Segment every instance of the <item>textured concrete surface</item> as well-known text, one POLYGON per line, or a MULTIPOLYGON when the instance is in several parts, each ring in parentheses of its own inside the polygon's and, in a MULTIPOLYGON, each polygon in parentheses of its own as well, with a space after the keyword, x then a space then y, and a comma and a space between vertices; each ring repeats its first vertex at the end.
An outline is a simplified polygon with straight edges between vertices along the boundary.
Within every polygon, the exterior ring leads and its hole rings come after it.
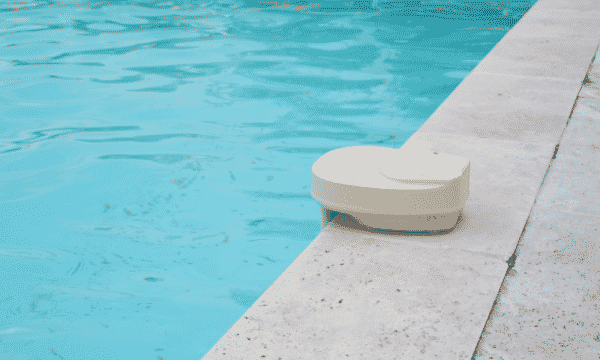
POLYGON ((514 266, 508 273, 487 323, 475 355, 475 359, 600 359, 600 99, 597 95, 600 75, 600 59, 596 58, 581 92, 570 120, 562 138, 558 152, 550 167, 530 216, 528 224, 516 250, 514 266))
POLYGON ((577 7, 571 8, 568 2, 561 0, 560 2, 544 1, 536 5, 536 12, 531 14, 527 22, 518 22, 511 30, 511 35, 519 35, 531 37, 576 38, 588 38, 593 42, 600 36, 597 26, 597 21, 600 17, 600 12, 597 8, 597 4, 588 4, 587 9, 577 7), (557 6, 567 4, 567 8, 550 8, 550 6, 557 6), (573 19, 576 18, 577 26, 573 26, 573 19), (545 11, 538 11, 543 9, 545 11))
POLYGON ((593 104, 580 99, 567 131, 562 135, 578 95, 599 98, 595 74, 586 75, 600 39, 599 2, 595 0, 562 1, 540 0, 462 83, 409 141, 429 140, 435 149, 471 159, 471 194, 460 222, 452 233, 428 235, 388 233, 362 227, 339 214, 210 351, 203 359, 471 359, 478 343, 479 359, 547 358, 552 357, 591 359, 600 340, 596 333, 598 273, 594 267, 598 252, 594 224, 598 224, 597 186, 590 182, 597 170, 596 117, 593 104), (525 235, 520 251, 514 268, 504 277, 533 206, 534 211, 525 235), (554 241, 571 237, 596 241, 584 251, 582 241, 570 247, 554 241), (540 189, 549 164, 568 175, 550 175, 540 189), (574 145, 561 147, 556 162, 551 162, 561 137, 574 145), (582 265, 576 261, 583 258, 588 262, 582 265), (573 192, 563 192, 567 185, 573 192))
POLYGON ((486 61, 479 64, 472 72, 483 72, 516 76, 535 77, 543 77, 580 82, 586 73, 586 71, 595 50, 588 45, 596 42, 597 37, 592 39, 586 38, 535 37, 521 34, 501 41, 486 57, 486 61), (546 66, 550 64, 570 64, 570 66, 546 66))
MULTIPOLYGON (((426 140, 432 144, 432 150, 466 157, 471 160, 470 192, 461 220, 451 233, 424 236, 406 235, 399 233, 381 234, 399 239, 407 239, 428 246, 457 249, 474 252, 479 252, 495 256, 506 262, 514 251, 553 153, 555 146, 547 143, 533 143, 482 139, 459 135, 419 132, 408 141, 426 140)), ((344 223, 355 231, 373 235, 373 231, 351 223, 344 223)), ((336 218, 332 225, 337 226, 341 220, 336 218)))
POLYGON ((507 268, 506 263, 493 257, 458 250, 427 247, 410 241, 368 236, 331 228, 322 232, 290 267, 256 302, 207 355, 204 359, 261 359, 377 359, 424 358, 463 359, 470 358, 507 268))
MULTIPOLYGON (((572 80, 549 78, 534 78, 514 76, 502 74, 477 73, 475 68, 456 89, 419 130, 421 132, 436 132, 446 134, 458 134, 488 139, 540 142, 547 141, 556 145, 565 126, 585 74, 585 70, 581 73, 578 80, 572 80)), ((587 57, 587 64, 579 66, 586 70, 593 55, 592 51, 587 57)))
POLYGON ((509 272, 499 293, 499 297, 486 326, 474 359, 600 359, 600 353, 600 254, 600 218, 585 215, 549 210, 536 206, 518 250, 515 265, 509 272))

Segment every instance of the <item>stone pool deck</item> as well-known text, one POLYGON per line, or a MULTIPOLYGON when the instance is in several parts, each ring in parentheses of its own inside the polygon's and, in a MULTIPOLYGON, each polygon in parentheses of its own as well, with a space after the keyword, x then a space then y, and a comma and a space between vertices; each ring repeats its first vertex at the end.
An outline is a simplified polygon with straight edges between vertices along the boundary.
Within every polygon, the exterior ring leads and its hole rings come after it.
POLYGON ((561 138, 556 156, 551 161, 550 166, 534 204, 523 234, 518 244, 506 275, 476 351, 474 359, 600 359, 600 53, 596 53, 595 59, 576 101, 573 112, 561 138))
POLYGON ((359 226, 343 216, 336 217, 202 359, 214 359, 561 359, 597 359, 600 355, 600 227, 600 54, 596 55, 600 38, 600 0, 539 0, 408 141, 428 140, 437 151, 468 157, 471 161, 470 195, 461 220, 452 233, 433 235, 415 235, 379 232, 359 226))

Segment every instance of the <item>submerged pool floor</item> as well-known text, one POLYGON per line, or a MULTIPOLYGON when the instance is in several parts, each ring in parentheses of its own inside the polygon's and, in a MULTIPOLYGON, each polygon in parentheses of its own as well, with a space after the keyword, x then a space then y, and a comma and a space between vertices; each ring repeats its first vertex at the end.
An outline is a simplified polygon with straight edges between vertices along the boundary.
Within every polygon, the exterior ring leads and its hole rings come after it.
POLYGON ((166 3, 118 1, 110 3, 14 3, 0 5, 0 204, 0 357, 14 359, 142 359, 197 359, 204 355, 320 232, 320 211, 309 192, 312 163, 329 150, 354 145, 402 146, 532 4, 519 9, 487 3, 486 18, 474 7, 464 18, 403 12, 390 5, 341 4, 337 7, 266 6, 250 3, 174 1, 166 3))

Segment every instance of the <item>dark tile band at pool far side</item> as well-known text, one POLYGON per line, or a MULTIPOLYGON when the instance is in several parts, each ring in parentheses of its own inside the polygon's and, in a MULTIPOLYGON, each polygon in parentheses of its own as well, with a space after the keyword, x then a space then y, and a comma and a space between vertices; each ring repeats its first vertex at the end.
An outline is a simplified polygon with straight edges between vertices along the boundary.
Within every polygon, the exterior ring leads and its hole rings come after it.
POLYGON ((593 0, 570 1, 539 0, 407 142, 427 140, 439 151, 469 158, 471 162, 470 194, 462 219, 452 233, 436 235, 400 235, 370 231, 338 215, 202 359, 449 359, 486 358, 502 359, 597 358, 600 348, 597 304, 599 299, 597 262, 600 258, 599 158, 600 150, 600 61, 595 57, 600 39, 600 2, 593 0))

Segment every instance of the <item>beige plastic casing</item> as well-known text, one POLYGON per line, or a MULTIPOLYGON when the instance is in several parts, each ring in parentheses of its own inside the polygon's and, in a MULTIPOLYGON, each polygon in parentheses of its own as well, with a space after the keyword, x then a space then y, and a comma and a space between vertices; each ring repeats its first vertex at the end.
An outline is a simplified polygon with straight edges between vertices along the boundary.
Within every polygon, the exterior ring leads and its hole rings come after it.
POLYGON ((470 161, 463 157, 417 148, 402 148, 398 149, 373 146, 355 146, 337 149, 324 154, 312 166, 312 176, 311 195, 322 206, 322 227, 327 224, 333 211, 350 215, 361 224, 378 229, 410 231, 434 231, 449 230, 455 226, 464 207, 469 194, 470 161))

